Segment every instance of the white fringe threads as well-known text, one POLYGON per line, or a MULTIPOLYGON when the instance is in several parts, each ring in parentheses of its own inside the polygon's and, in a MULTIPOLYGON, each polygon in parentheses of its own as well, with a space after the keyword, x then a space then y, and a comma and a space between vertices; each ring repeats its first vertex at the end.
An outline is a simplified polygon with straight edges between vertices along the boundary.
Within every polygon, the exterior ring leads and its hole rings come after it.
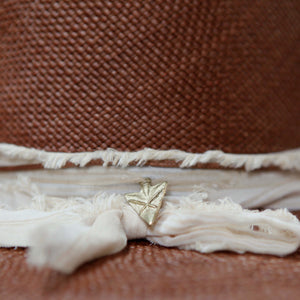
POLYGON ((21 201, 16 202, 10 201, 0 204, 0 247, 12 247, 16 246, 29 247, 29 263, 39 267, 47 266, 64 273, 70 273, 83 263, 102 256, 112 254, 122 250, 126 245, 128 239, 145 238, 152 242, 169 247, 178 247, 182 249, 191 249, 206 253, 221 250, 229 250, 241 253, 248 251, 282 256, 293 252, 300 246, 300 223, 297 218, 285 209, 258 211, 245 210, 238 204, 234 203, 229 199, 221 199, 216 203, 206 202, 203 193, 197 193, 184 197, 179 197, 175 202, 165 200, 159 215, 157 223, 152 227, 148 227, 126 202, 123 195, 115 194, 99 193, 89 198, 78 197, 68 198, 53 197, 42 194, 36 185, 32 184, 28 179, 24 178, 14 183, 5 185, 3 192, 21 201))
POLYGON ((284 170, 295 170, 300 171, 300 149, 291 150, 277 153, 259 154, 231 154, 216 150, 208 151, 198 154, 190 153, 178 150, 157 150, 146 148, 142 150, 134 152, 123 152, 112 149, 102 150, 91 152, 69 153, 51 152, 2 143, 0 146, 0 165, 31 164, 36 164, 41 163, 45 168, 54 169, 62 168, 68 161, 77 166, 83 167, 93 160, 102 159, 104 166, 111 164, 114 166, 126 167, 133 163, 139 166, 143 165, 150 160, 172 160, 181 163, 180 168, 185 168, 194 166, 198 163, 204 164, 211 163, 215 163, 223 167, 236 168, 244 168, 249 171, 272 166, 284 170))

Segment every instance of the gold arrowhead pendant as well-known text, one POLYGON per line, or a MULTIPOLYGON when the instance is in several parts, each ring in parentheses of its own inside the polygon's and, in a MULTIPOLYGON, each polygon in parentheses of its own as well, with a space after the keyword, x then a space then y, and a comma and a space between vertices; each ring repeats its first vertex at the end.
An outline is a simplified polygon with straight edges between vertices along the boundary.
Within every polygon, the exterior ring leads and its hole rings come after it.
POLYGON ((131 206, 138 214, 149 226, 153 225, 157 217, 159 211, 161 207, 163 198, 166 192, 167 186, 167 182, 163 182, 155 185, 151 185, 151 178, 145 178, 144 182, 140 182, 141 188, 140 192, 136 193, 124 194, 127 201, 131 206))

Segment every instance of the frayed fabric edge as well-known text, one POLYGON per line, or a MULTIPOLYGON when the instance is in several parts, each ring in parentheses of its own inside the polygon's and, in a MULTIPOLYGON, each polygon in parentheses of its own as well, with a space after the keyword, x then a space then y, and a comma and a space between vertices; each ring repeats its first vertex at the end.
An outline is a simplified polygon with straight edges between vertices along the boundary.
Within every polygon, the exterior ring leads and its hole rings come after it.
POLYGON ((4 166, 28 164, 42 164, 44 168, 51 169, 58 169, 64 167, 68 162, 80 167, 83 167, 94 160, 102 160, 104 166, 111 165, 121 167, 126 167, 133 163, 138 166, 142 166, 149 161, 157 161, 170 160, 179 163, 181 168, 186 168, 194 166, 197 164, 203 164, 214 163, 222 167, 235 168, 243 168, 247 171, 251 171, 267 167, 276 167, 282 170, 293 170, 300 171, 300 149, 297 149, 274 153, 260 154, 235 154, 227 153, 217 150, 206 151, 205 153, 191 153, 179 150, 158 150, 147 148, 136 152, 118 151, 114 149, 99 150, 92 152, 64 153, 60 152, 51 152, 4 143, 0 143, 0 165, 4 166))
POLYGON ((94 259, 119 252, 126 246, 127 240, 140 238, 144 238, 163 246, 197 251, 207 253, 222 250, 229 250, 240 253, 247 251, 282 256, 296 251, 300 243, 300 224, 297 218, 285 209, 257 211, 244 209, 238 204, 233 202, 228 198, 221 199, 216 203, 206 202, 202 193, 178 198, 177 204, 165 200, 155 225, 149 228, 128 204, 122 194, 114 194, 98 193, 88 198, 62 198, 43 195, 36 186, 28 181, 23 181, 6 188, 7 196, 11 193, 18 197, 22 205, 7 207, 3 206, 0 210, 0 246, 4 247, 23 246, 29 246, 29 262, 38 267, 49 267, 64 273, 71 273, 82 264, 94 259))

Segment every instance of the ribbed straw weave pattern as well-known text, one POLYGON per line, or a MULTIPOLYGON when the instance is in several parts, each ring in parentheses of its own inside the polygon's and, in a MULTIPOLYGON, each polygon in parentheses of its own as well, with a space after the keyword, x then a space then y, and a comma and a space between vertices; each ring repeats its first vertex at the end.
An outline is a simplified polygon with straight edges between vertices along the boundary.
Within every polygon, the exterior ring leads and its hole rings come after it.
POLYGON ((299 47, 300 20, 299 16, 300 2, 296 0, 264 0, 260 1, 228 0, 194 1, 190 0, 120 1, 24 1, 7 0, 0 3, 0 142, 4 142, 53 151, 89 151, 111 147, 120 150, 136 150, 148 147, 159 149, 177 149, 194 152, 216 149, 236 153, 257 153, 279 151, 300 146, 299 47))

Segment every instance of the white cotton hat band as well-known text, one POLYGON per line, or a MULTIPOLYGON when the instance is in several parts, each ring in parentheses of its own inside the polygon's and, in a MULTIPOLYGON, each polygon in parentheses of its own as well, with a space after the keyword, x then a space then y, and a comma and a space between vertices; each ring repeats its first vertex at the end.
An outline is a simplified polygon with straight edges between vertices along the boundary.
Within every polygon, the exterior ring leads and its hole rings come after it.
POLYGON ((0 172, 0 245, 4 247, 19 246, 30 248, 29 261, 36 266, 47 266, 66 273, 70 273, 83 263, 95 258, 118 252, 124 248, 128 239, 144 238, 164 246, 196 250, 202 252, 211 252, 219 250, 228 250, 242 253, 247 251, 278 255, 286 255, 293 252, 300 246, 300 224, 297 218, 284 208, 274 210, 254 211, 245 208, 266 207, 286 207, 298 209, 300 196, 300 174, 296 172, 270 171, 259 171, 251 173, 234 170, 213 170, 141 167, 131 167, 125 168, 94 166, 95 167, 9 172, 0 172), (153 226, 149 227, 127 203, 124 196, 127 192, 138 192, 140 187, 137 183, 147 176, 151 178, 154 184, 163 181, 168 181, 168 189, 156 222, 153 226))
POLYGON ((204 252, 227 250, 243 253, 248 251, 282 256, 294 252, 300 245, 300 222, 286 209, 295 210, 300 209, 299 150, 266 155, 236 155, 213 151, 202 154, 190 154, 180 151, 162 151, 148 149, 133 153, 128 153, 111 150, 88 153, 52 153, 10 145, 0 144, 0 158, 2 166, 23 165, 34 163, 42 163, 46 169, 26 171, 0 172, 0 247, 22 246, 30 248, 29 261, 36 266, 47 266, 62 272, 70 273, 83 263, 98 257, 115 253, 122 250, 129 239, 143 238, 167 247, 176 247, 204 252), (144 181, 146 177, 150 178, 154 186, 166 181, 168 186, 155 222, 152 226, 147 225, 126 199, 125 194, 139 193, 140 189, 139 182, 144 181), (248 172, 240 170, 223 170, 140 167, 127 167, 133 161, 142 164, 155 157, 157 159, 172 159, 182 162, 182 166, 190 166, 200 162, 212 162, 237 168, 243 166, 249 170, 257 169, 267 166, 276 166, 281 170, 248 172), (124 167, 107 167, 101 166, 83 167, 92 160, 101 158, 106 165, 107 163, 124 167), (81 168, 60 169, 68 162, 81 166, 81 168), (251 208, 268 208, 262 211, 247 210, 251 208))
POLYGON ((25 189, 28 181, 36 186, 43 195, 62 198, 89 198, 100 192, 123 195, 140 189, 138 183, 149 176, 154 183, 168 181, 168 189, 165 198, 169 202, 176 203, 182 197, 187 197, 193 194, 201 194, 203 199, 208 202, 214 202, 224 198, 228 198, 246 208, 287 208, 291 210, 300 210, 300 173, 288 171, 263 171, 247 172, 239 170, 180 169, 176 168, 142 167, 130 167, 124 168, 94 166, 83 168, 71 168, 55 170, 40 170, 5 172, 0 172, 0 191, 1 203, 9 206, 16 203, 22 204, 25 200, 19 195, 15 194, 19 188, 25 189))

